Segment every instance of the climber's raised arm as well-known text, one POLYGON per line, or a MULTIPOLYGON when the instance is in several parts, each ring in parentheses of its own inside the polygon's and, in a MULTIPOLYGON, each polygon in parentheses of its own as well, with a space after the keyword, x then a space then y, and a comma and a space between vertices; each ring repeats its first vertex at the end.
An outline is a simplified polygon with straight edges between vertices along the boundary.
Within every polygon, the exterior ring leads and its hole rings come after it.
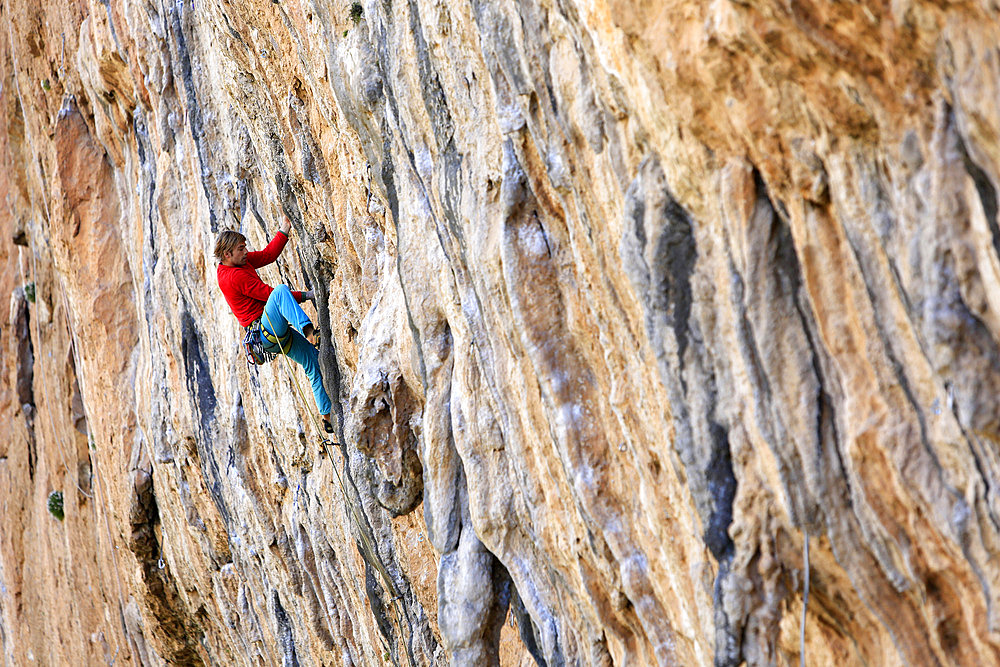
POLYGON ((288 235, 290 231, 290 221, 286 216, 284 221, 279 227, 279 229, 269 244, 262 251, 250 252, 247 255, 247 261, 253 268, 260 268, 274 262, 285 246, 288 240, 288 235))

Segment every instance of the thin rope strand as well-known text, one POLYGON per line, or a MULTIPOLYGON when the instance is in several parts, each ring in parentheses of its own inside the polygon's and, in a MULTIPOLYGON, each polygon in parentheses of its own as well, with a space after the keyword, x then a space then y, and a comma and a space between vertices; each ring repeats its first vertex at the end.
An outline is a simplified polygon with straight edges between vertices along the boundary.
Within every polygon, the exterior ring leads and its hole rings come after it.
POLYGON ((806 662, 805 631, 810 582, 809 545, 809 535, 806 531, 804 543, 804 558, 805 568, 804 591, 802 618, 800 632, 800 667, 806 667, 806 662))

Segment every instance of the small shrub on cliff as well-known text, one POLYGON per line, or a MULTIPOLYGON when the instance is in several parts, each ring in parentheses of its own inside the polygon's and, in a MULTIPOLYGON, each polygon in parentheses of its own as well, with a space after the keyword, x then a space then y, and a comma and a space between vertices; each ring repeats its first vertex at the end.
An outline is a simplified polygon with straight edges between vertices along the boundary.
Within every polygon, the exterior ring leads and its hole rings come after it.
POLYGON ((54 491, 49 494, 47 506, 49 513, 53 515, 57 520, 63 521, 64 519, 63 495, 61 491, 54 491))
POLYGON ((31 282, 26 284, 24 288, 26 298, 29 302, 34 303, 36 299, 35 290, 35 282, 31 282))
POLYGON ((361 20, 363 15, 363 8, 360 2, 353 2, 350 9, 350 17, 354 24, 358 24, 361 20))

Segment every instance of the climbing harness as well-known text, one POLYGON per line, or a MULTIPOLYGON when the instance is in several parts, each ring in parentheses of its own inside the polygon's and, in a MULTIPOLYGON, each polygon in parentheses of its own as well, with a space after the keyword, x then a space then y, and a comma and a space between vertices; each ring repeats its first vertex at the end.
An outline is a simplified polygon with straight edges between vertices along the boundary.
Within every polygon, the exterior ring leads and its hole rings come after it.
POLYGON ((279 337, 266 330, 261 327, 261 333, 266 340, 273 345, 278 345, 282 354, 287 354, 291 347, 291 334, 288 330, 284 336, 279 337))
POLYGON ((279 353, 272 351, 272 346, 278 346, 282 354, 287 354, 291 347, 291 335, 289 331, 282 337, 275 336, 261 326, 260 317, 246 328, 246 332, 243 341, 243 347, 248 366, 262 365, 271 362, 279 353))

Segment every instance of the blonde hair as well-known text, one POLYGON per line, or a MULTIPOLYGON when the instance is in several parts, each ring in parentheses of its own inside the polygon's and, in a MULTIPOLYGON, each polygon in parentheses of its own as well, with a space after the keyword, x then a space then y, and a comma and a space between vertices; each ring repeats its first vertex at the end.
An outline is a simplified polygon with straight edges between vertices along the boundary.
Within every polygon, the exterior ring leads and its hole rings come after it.
POLYGON ((227 253, 235 249, 238 244, 246 241, 246 237, 238 231, 232 230, 224 230, 218 234, 214 250, 214 256, 221 262, 225 260, 227 253))

